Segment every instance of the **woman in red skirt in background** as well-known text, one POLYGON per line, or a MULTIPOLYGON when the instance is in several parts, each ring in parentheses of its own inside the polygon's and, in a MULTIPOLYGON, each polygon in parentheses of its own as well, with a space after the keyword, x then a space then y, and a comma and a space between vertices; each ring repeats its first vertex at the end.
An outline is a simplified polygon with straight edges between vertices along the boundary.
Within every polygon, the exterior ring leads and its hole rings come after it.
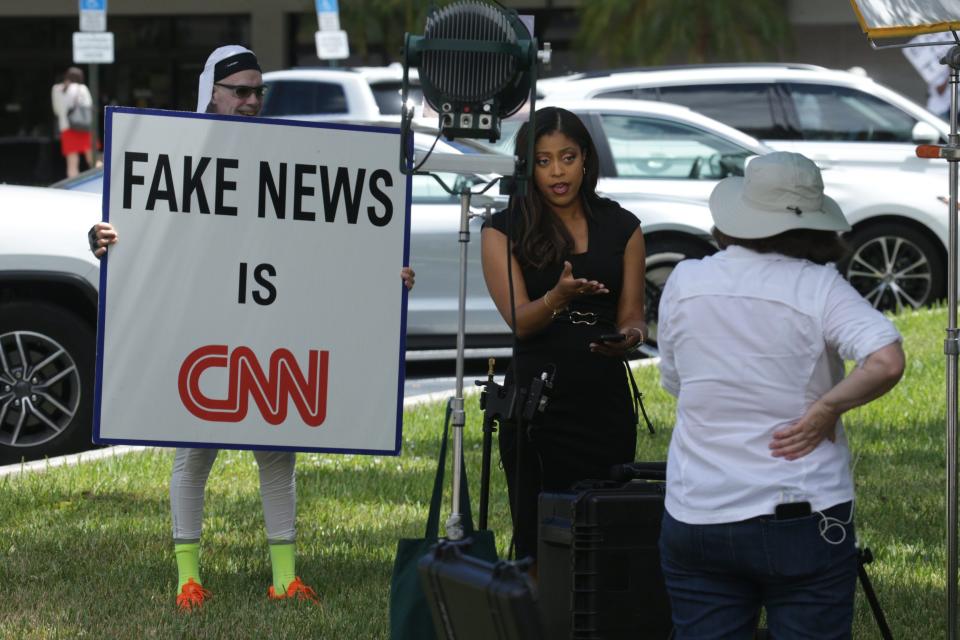
POLYGON ((65 73, 63 82, 53 85, 51 92, 52 107, 58 121, 61 143, 61 151, 66 160, 67 177, 73 177, 79 173, 79 157, 82 152, 86 160, 88 168, 94 166, 93 161, 91 126, 93 101, 89 90, 84 83, 84 72, 76 67, 70 67, 65 73))

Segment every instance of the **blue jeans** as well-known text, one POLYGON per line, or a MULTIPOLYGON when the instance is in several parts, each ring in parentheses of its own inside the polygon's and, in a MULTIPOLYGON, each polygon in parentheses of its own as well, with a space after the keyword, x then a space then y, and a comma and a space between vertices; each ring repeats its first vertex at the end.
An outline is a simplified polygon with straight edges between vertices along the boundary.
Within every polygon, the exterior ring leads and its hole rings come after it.
MULTIPOLYGON (((751 639, 757 625, 761 606, 766 609, 770 637, 776 640, 810 639, 811 640, 850 639, 858 561, 853 524, 832 524, 824 534, 838 545, 825 541, 818 528, 822 516, 816 514, 788 520, 777 520, 764 516, 740 522, 711 525, 690 525, 678 521, 665 512, 659 542, 662 567, 671 604, 676 640, 751 639)), ((851 502, 825 509, 824 515, 843 521, 850 519, 851 502)))

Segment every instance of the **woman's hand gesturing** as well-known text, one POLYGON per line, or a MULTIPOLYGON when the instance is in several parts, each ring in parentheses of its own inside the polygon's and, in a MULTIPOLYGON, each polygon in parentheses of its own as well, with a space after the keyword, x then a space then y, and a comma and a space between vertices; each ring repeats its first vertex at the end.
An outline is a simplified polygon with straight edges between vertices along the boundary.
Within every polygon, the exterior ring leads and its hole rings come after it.
POLYGON ((605 285, 595 280, 588 280, 584 278, 577 278, 573 276, 572 266, 569 261, 565 261, 563 270, 555 286, 549 293, 551 299, 558 308, 563 308, 579 297, 610 293, 605 285))

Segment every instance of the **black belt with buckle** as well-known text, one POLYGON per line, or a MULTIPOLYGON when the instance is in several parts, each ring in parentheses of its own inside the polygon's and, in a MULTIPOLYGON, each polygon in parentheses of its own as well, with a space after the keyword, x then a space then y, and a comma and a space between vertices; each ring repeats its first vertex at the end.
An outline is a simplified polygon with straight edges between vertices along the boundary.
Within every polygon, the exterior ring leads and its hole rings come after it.
POLYGON ((571 310, 567 310, 556 315, 555 319, 569 323, 569 324, 594 326, 600 323, 612 325, 615 324, 613 320, 607 318, 595 312, 571 310))

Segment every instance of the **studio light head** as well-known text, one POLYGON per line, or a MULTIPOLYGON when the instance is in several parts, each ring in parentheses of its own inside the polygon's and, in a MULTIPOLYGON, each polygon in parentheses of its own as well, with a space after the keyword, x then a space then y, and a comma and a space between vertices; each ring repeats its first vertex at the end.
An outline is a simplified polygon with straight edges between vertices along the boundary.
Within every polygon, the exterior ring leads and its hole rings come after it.
POLYGON ((442 8, 433 8, 428 15, 423 37, 406 34, 404 56, 405 77, 409 67, 417 67, 425 102, 439 114, 438 127, 447 138, 485 138, 494 143, 500 136, 500 121, 519 110, 526 101, 535 81, 535 67, 538 58, 536 42, 515 12, 485 0, 458 0, 442 8))

